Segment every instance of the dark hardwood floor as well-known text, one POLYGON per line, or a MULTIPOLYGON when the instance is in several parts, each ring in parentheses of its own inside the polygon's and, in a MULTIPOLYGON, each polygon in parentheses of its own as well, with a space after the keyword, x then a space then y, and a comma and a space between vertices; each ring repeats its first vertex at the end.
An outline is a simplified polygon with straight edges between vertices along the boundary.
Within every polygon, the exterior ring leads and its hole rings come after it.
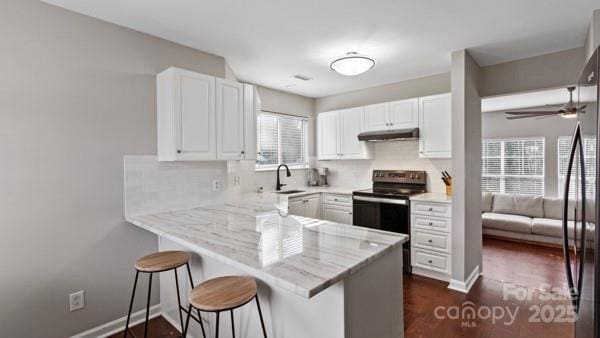
MULTIPOLYGON (((570 305, 567 299, 543 300, 553 295, 560 298, 558 293, 543 284, 547 283, 554 287, 560 287, 565 281, 561 249, 506 241, 495 239, 484 238, 483 262, 484 266, 483 274, 467 295, 447 289, 446 283, 414 275, 404 277, 405 317, 405 338, 456 337, 499 338, 537 337, 568 338, 573 337, 573 324, 552 322, 554 315, 560 315, 560 309, 570 305), (466 316, 459 316, 463 312, 467 315, 469 307, 475 309, 480 314, 471 319, 466 316), (514 296, 518 291, 520 296, 528 292, 531 296, 522 300, 514 296), (504 289, 512 291, 511 296, 505 299, 502 294, 504 289), (534 309, 545 309, 537 317, 534 309), (529 322, 532 316, 541 322, 529 322), (496 313, 496 320, 491 317, 492 311, 496 313), (460 318, 454 319, 455 313, 460 318)), ((178 337, 178 332, 163 317, 157 317, 150 322, 150 337, 178 337)), ((132 328, 133 337, 143 337, 143 324, 132 328)), ((122 337, 122 333, 111 337, 122 337)))

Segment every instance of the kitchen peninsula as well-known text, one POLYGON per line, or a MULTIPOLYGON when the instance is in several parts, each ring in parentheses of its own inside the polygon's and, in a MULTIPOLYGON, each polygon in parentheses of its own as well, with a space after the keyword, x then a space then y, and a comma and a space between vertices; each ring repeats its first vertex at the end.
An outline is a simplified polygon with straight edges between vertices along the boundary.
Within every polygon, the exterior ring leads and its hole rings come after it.
MULTIPOLYGON (((233 194, 199 206, 181 210, 126 216, 127 221, 159 236, 159 250, 185 250, 193 252, 192 271, 196 282, 219 276, 237 274, 254 276, 259 284, 259 292, 269 336, 281 338, 403 337, 402 245, 408 236, 304 217, 288 215, 287 199, 300 194, 283 195, 267 192, 260 193, 233 194)), ((178 322, 177 304, 173 277, 165 274, 161 278, 161 304, 163 315, 169 318, 175 326, 178 322)), ((262 337, 259 320, 254 307, 244 307, 236 310, 236 328, 242 327, 246 337, 262 337)), ((205 313, 202 318, 214 331, 214 315, 205 313)), ((191 335, 200 337, 199 327, 192 327, 191 335)), ((187 290, 188 280, 179 280, 182 290, 187 290)), ((221 327, 223 333, 231 332, 230 327, 221 327)), ((230 324, 224 320, 223 326, 230 324)))

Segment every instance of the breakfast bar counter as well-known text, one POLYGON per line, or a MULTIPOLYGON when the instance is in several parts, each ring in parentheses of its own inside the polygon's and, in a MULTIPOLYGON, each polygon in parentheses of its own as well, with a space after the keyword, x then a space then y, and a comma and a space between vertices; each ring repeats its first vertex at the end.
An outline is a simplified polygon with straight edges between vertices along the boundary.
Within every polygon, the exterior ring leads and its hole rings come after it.
MULTIPOLYGON (((287 196, 273 193, 236 194, 189 209, 141 215, 126 215, 127 221, 159 236, 159 250, 181 249, 193 252, 192 271, 196 282, 219 276, 237 274, 254 276, 259 284, 259 296, 265 305, 266 323, 271 337, 401 337, 403 333, 402 268, 402 244, 409 238, 403 235, 315 219, 288 215, 287 210, 287 196)), ((164 315, 176 325, 178 316, 172 276, 161 276, 161 304, 164 315)), ((236 310, 236 321, 240 322, 247 337, 260 337, 261 333, 256 312, 243 309, 236 310)), ((206 315, 202 318, 210 326, 214 317, 206 315)), ((180 286, 185 290, 187 281, 180 280, 180 286)), ((199 336, 197 331, 192 328, 192 336, 199 336)), ((231 329, 221 328, 222 332, 230 333, 231 329)))

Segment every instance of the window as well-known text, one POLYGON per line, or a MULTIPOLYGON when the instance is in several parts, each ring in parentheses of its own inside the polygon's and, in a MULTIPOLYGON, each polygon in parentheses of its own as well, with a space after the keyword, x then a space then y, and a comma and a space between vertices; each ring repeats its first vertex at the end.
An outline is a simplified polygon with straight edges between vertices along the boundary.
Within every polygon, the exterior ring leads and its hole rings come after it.
MULTIPOLYGON (((583 144, 585 160, 586 188, 586 196, 593 198, 595 196, 596 166, 596 140, 592 137, 587 137, 583 136, 583 144)), ((565 180, 571 146, 571 142, 572 136, 558 137, 558 191, 559 197, 563 197, 565 180)), ((577 166, 578 162, 576 157, 574 164, 569 194, 569 198, 575 199, 576 193, 576 188, 577 184, 574 184, 578 170, 577 166)), ((576 179, 580 180, 579 175, 576 179)), ((578 156, 578 152, 575 154, 578 156)))
POLYGON ((481 164, 482 180, 482 191, 527 195, 543 195, 544 191, 544 138, 532 138, 530 139, 490 140, 484 140, 482 143, 482 160, 481 164))
POLYGON ((285 164, 291 167, 306 167, 308 163, 307 158, 307 119, 305 118, 263 112, 259 114, 257 122, 257 155, 256 169, 263 169, 274 168, 281 164, 285 164))

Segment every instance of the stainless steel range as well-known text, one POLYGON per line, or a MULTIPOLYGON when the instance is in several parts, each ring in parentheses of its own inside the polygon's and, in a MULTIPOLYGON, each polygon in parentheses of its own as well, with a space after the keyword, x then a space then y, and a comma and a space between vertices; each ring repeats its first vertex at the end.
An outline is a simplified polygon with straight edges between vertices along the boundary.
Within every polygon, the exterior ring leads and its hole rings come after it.
MULTIPOLYGON (((371 189, 362 190, 353 192, 353 221, 354 225, 394 232, 410 235, 410 196, 426 192, 426 171, 385 170, 374 170, 372 177, 373 184, 371 189)), ((403 244, 404 264, 404 272, 411 273, 410 256, 410 241, 403 244)))

